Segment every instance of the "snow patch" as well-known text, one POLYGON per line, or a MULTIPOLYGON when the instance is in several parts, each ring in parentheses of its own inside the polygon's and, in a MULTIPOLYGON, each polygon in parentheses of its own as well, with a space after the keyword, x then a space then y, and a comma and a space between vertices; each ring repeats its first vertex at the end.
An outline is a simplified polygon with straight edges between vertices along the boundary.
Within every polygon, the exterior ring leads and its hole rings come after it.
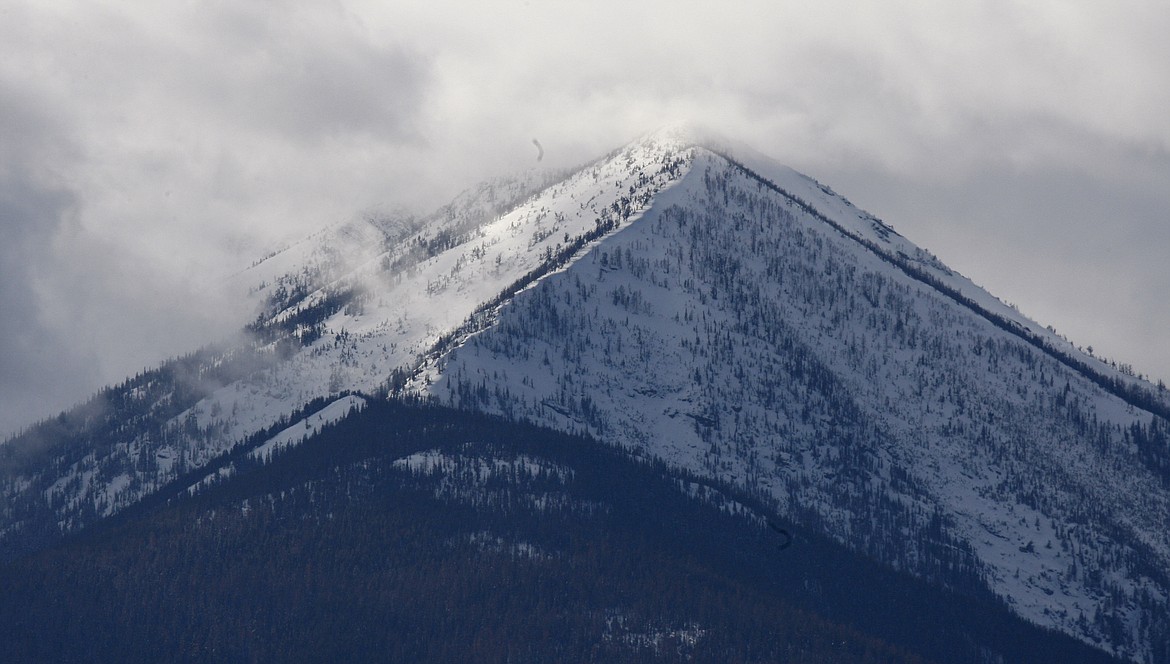
POLYGON ((334 401, 320 411, 298 421, 249 452, 249 457, 267 462, 276 454, 288 448, 295 446, 316 435, 325 427, 336 423, 355 411, 360 410, 367 404, 365 399, 354 394, 334 401))

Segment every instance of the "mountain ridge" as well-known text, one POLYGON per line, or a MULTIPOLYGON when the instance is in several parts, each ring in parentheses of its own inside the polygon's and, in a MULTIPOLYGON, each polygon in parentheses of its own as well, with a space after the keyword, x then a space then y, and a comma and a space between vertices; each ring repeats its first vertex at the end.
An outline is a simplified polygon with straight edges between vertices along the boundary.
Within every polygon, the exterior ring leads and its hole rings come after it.
MULTIPOLYGON (((1003 337, 1003 324, 947 296, 914 275, 894 275, 872 262, 889 256, 856 252, 816 228, 817 216, 781 212, 751 227, 758 213, 714 206, 708 218, 696 212, 712 201, 744 200, 743 208, 764 209, 768 202, 752 198, 763 184, 746 177, 733 188, 717 163, 701 183, 702 163, 692 169, 694 199, 676 210, 663 201, 655 226, 646 221, 607 238, 591 256, 600 269, 573 264, 573 283, 562 273, 509 302, 516 321, 493 326, 472 339, 437 373, 447 377, 432 394, 457 406, 481 409, 647 449, 691 469, 743 478, 795 506, 824 505, 814 517, 845 540, 861 536, 880 548, 889 544, 880 519, 903 512, 894 522, 926 534, 936 516, 903 511, 897 502, 937 506, 944 495, 950 506, 939 513, 963 541, 974 542, 1000 591, 1035 620, 1101 638, 1109 620, 1165 599, 1159 583, 1141 574, 1145 559, 1166 561, 1166 541, 1156 534, 1166 513, 1165 489, 1158 478, 1166 446, 1163 425, 1102 391, 1090 380, 1036 347, 1015 330, 1003 337), (1102 555, 1132 559, 1127 606, 1101 611, 1094 579, 1077 580, 1089 547, 1117 523, 1127 533, 1125 546, 1102 555), (761 252, 754 253, 759 280, 745 282, 751 269, 741 260, 749 231, 720 238, 713 229, 735 222, 779 246, 788 238, 767 225, 788 224, 804 245, 773 252, 802 265, 792 269, 761 252), (765 396, 748 416, 724 408, 750 405, 738 382, 772 372, 786 373, 792 380, 769 383, 787 397, 765 396), (1038 560, 1031 539, 1043 535, 1075 552, 1038 560), (717 348, 730 348, 700 376, 677 373, 717 348), (863 304, 866 282, 826 289, 824 276, 877 283, 873 301, 863 304), (791 487, 780 466, 814 463, 812 474, 791 487), (1115 485, 1094 480, 1091 474, 1109 466, 1128 468, 1115 485), (715 322, 706 321, 715 303, 735 299, 746 282, 748 291, 715 322), (712 254, 701 275, 687 271, 686 262, 706 250, 712 254), (1030 525, 1048 520, 1087 532, 1071 536, 1065 526, 1021 529, 1021 512, 1030 525), (1022 441, 1039 430, 1064 437, 1035 447, 1022 441), (784 273, 793 281, 796 300, 770 286, 784 273), (785 402, 804 405, 768 425, 750 424, 773 418, 785 402), (747 425, 750 435, 736 452, 726 440, 747 425), (1055 378, 1077 384, 1075 400, 1062 393, 1055 378), (855 488, 831 495, 842 471, 855 488), (929 469, 908 449, 911 445, 931 452, 929 469), (875 481, 900 497, 880 509, 888 494, 872 488, 875 481), (1147 455, 1137 441, 1142 436, 1158 438, 1147 455), (813 423, 804 412, 819 402, 824 410, 813 423), (732 340, 724 333, 738 324, 749 332, 732 340), (813 344, 836 343, 833 353, 815 351, 813 344), (830 248, 833 260, 806 259, 830 248), (596 342, 618 347, 616 361, 596 342), (945 339, 949 327, 969 346, 945 339), (923 398, 942 387, 935 407, 923 398), (849 395, 867 394, 859 411, 849 395), (712 379, 721 396, 707 400, 712 379), (759 310, 760 297, 780 308, 759 310), (720 417, 731 421, 732 433, 719 427, 720 417), (838 440, 827 446, 816 440, 826 434, 838 440), (840 292, 860 306, 839 304, 840 292), (677 225, 679 241, 663 239, 677 225), (771 459, 778 448, 793 459, 771 459), (1098 621, 1098 628, 1080 627, 1082 620, 1098 621), (1092 506, 1081 495, 1091 485, 1092 506), (750 359, 734 349, 752 347, 750 359), (787 327, 789 342, 775 336, 787 327)), ((887 562, 914 567, 923 559, 908 549, 903 553, 885 552, 887 562)))
POLYGON ((1170 545, 1156 527, 1166 521, 1170 472, 1164 391, 1107 365, 999 301, 832 190, 745 147, 673 129, 652 134, 579 169, 487 183, 423 220, 363 220, 269 257, 233 278, 261 308, 243 345, 226 350, 208 349, 103 393, 103 403, 0 448, 0 511, 0 546, 30 547, 129 507, 179 475, 197 473, 263 430, 293 446, 299 426, 314 429, 308 419, 288 421, 307 402, 341 403, 345 393, 414 395, 590 436, 753 491, 796 520, 892 566, 944 585, 956 566, 975 569, 1022 616, 1140 661, 1163 661, 1168 635, 1148 619, 1167 606, 1170 545), (41 534, 19 545, 29 528, 41 534))

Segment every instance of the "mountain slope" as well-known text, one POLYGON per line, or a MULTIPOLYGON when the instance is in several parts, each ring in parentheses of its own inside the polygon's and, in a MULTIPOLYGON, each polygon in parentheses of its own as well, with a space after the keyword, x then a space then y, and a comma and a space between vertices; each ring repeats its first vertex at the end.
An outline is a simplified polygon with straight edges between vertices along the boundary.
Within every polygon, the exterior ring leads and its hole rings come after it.
POLYGON ((1133 383, 1003 306, 879 224, 819 187, 820 207, 712 151, 697 149, 684 176, 636 225, 611 235, 586 257, 501 307, 497 321, 439 360, 425 390, 445 402, 593 435, 749 488, 775 500, 782 510, 898 567, 946 582, 959 569, 976 573, 1022 615, 1142 660, 1152 656, 1151 643, 1166 643, 1165 626, 1151 618, 1165 612, 1170 553, 1165 420, 1120 399, 1133 383))
POLYGON ((11 558, 138 504, 181 478, 195 493, 238 470, 241 453, 258 463, 361 407, 362 400, 341 393, 422 395, 444 403, 582 433, 751 492, 777 512, 883 563, 957 592, 996 594, 1020 615, 1136 661, 1170 661, 1170 633, 1162 620, 1170 594, 1170 460, 1165 393, 1092 357, 1003 304, 831 190, 740 146, 669 131, 651 135, 572 173, 536 173, 483 185, 425 219, 363 220, 275 253, 228 282, 260 308, 243 339, 181 358, 105 391, 89 403, 0 446, 0 552, 11 558))
POLYGON ((199 468, 254 433, 281 425, 307 402, 347 389, 376 391, 394 376, 411 373, 435 343, 484 303, 555 268, 591 240, 618 227, 678 175, 678 158, 652 144, 629 147, 574 173, 533 172, 519 178, 495 180, 472 189, 424 220, 343 225, 323 234, 318 242, 303 242, 271 256, 230 279, 227 286, 243 297, 255 297, 261 310, 244 337, 176 359, 102 392, 82 407, 34 427, 0 447, 0 554, 10 555, 29 550, 136 503, 170 480, 199 468))

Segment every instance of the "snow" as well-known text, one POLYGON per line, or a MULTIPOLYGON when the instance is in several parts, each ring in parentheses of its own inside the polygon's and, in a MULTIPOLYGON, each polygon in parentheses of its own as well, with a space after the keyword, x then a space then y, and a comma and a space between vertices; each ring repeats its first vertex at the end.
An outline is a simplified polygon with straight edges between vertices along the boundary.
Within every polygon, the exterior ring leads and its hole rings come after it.
POLYGON ((1127 599, 1114 612, 1130 615, 1143 592, 1165 605, 1166 590, 1146 577, 1140 566, 1129 566, 1103 583, 1086 578, 1082 570, 1153 554, 1162 569, 1170 569, 1170 546, 1164 526, 1170 516, 1170 496, 1120 435, 1131 426, 1148 424, 1152 416, 1103 391, 1058 359, 991 323, 978 309, 999 313, 1038 334, 1048 333, 802 175, 772 172, 781 185, 838 222, 835 228, 738 172, 714 153, 699 150, 690 156, 690 170, 644 212, 640 222, 608 236, 561 273, 549 276, 499 309, 497 324, 470 337, 429 375, 424 389, 442 401, 591 435, 769 495, 792 516, 812 520, 846 543, 881 542, 887 562, 916 572, 923 555, 874 526, 889 517, 923 538, 935 507, 943 513, 949 535, 969 547, 992 588, 1029 619, 1093 641, 1103 633, 1078 621, 1101 608, 1107 586, 1127 599), (914 258, 979 306, 973 310, 897 269, 856 236, 914 258), (1065 398, 1081 413, 1091 413, 1098 434, 1074 430, 1059 402, 1065 398), (865 435, 863 448, 835 442, 825 434, 835 430, 848 441, 865 435), (507 390, 503 398, 475 396, 478 385, 507 390), (881 285, 871 305, 859 293, 867 283, 881 285), (716 218, 684 220, 702 209, 717 209, 716 218), (704 269, 695 256, 710 252, 717 268, 704 269), (1125 542, 1108 535, 1118 526, 1133 536, 1125 542), (720 270, 736 269, 736 279, 725 283, 720 270), (807 382, 822 369, 832 381, 807 382), (858 410, 836 411, 838 399, 858 410), (769 206, 786 214, 760 215, 769 206))
POLYGON ((655 621, 643 619, 639 620, 628 617, 625 610, 611 609, 606 612, 606 627, 602 638, 608 642, 617 642, 635 650, 647 648, 652 649, 655 655, 663 654, 663 646, 668 643, 675 646, 675 650, 665 654, 669 657, 683 656, 689 648, 693 648, 709 631, 698 623, 691 622, 675 627, 666 626, 655 621))
POLYGON ((467 475, 472 483, 481 485, 494 478, 511 478, 522 477, 533 479, 544 477, 562 483, 570 481, 575 473, 571 469, 526 455, 517 455, 513 460, 496 457, 487 458, 476 456, 454 455, 437 450, 430 450, 417 453, 395 460, 392 465, 396 469, 409 471, 424 476, 447 475, 458 471, 467 475))
POLYGON ((470 534, 466 537, 470 543, 476 546, 482 551, 506 555, 513 559, 548 560, 557 556, 529 542, 523 541, 510 541, 488 531, 478 531, 470 534))
MULTIPOLYGON (((193 413, 202 428, 217 424, 225 428, 217 449, 225 449, 310 400, 340 390, 373 392, 383 384, 393 368, 413 368, 442 336, 463 323, 478 307, 527 274, 540 269, 550 255, 595 228, 600 211, 609 209, 623 197, 648 196, 667 188, 673 176, 665 168, 663 152, 640 144, 577 173, 566 180, 533 194, 507 213, 472 224, 452 211, 450 219, 425 228, 376 256, 363 255, 359 266, 344 277, 371 295, 360 313, 339 312, 326 322, 327 333, 307 350, 251 379, 229 384, 174 420, 177 424, 193 413), (469 227, 465 243, 414 263, 409 262, 411 248, 450 229, 469 227), (408 266, 400 271, 388 273, 383 266, 405 260, 408 266), (232 411, 228 419, 210 413, 232 411)), ((501 200, 531 185, 502 182, 503 192, 480 194, 501 200)), ((637 221, 636 213, 622 223, 627 226, 637 221)), ((252 277, 271 282, 272 276, 257 274, 252 277)), ((425 382, 427 376, 421 373, 416 381, 425 382)), ((320 298, 320 290, 308 299, 320 298)))
POLYGON ((358 396, 350 395, 334 401, 318 412, 298 421, 249 452, 249 457, 266 462, 270 461, 275 454, 297 445, 317 434, 325 427, 336 423, 366 405, 366 400, 358 396))
POLYGON ((235 475, 237 471, 234 465, 229 465, 218 468, 215 472, 208 475, 187 488, 187 495, 195 495, 204 490, 235 475))
MULTIPOLYGON (((183 473, 203 467, 251 436, 288 417, 310 401, 348 391, 370 394, 382 388, 394 369, 405 370, 424 385, 436 343, 468 320, 474 312, 524 277, 559 269, 551 261, 582 242, 606 217, 625 227, 635 222, 640 209, 679 176, 683 156, 654 144, 634 144, 574 173, 540 170, 489 182, 472 189, 425 220, 363 219, 335 226, 269 256, 227 280, 222 286, 259 307, 278 288, 309 294, 282 311, 267 311, 269 321, 287 320, 294 313, 321 301, 330 289, 353 289, 364 294, 348 308, 325 320, 323 336, 289 359, 273 360, 241 379, 219 386, 208 396, 171 419, 158 436, 133 431, 115 448, 66 463, 56 478, 0 477, 0 489, 6 497, 34 491, 59 514, 62 528, 70 529, 87 524, 83 502, 90 501, 100 514, 112 513, 148 495, 183 473), (133 482, 114 481, 123 466, 135 468, 133 482)), ((266 450, 299 440, 304 432, 287 431, 266 450)), ((0 532, 16 532, 5 525, 0 532)))
POLYGON ((712 138, 715 149, 774 183, 780 188, 812 204, 820 212, 844 228, 849 235, 866 242, 889 255, 907 258, 951 290, 975 302, 980 309, 1013 322, 1051 347, 1073 356, 1091 366, 1100 373, 1136 385, 1144 385, 1145 381, 1125 373, 1100 358, 1087 353, 1049 327, 1043 326, 1022 314, 1019 310, 997 298, 964 276, 950 269, 931 253, 919 247, 900 235, 891 227, 867 212, 857 209, 846 199, 827 186, 780 163, 746 145, 720 138, 712 138))
POLYGON ((507 510, 514 506, 519 505, 536 512, 566 511, 584 514, 593 514, 607 510, 607 506, 595 502, 575 499, 558 487, 572 481, 575 474, 573 470, 545 460, 522 454, 512 457, 454 454, 437 450, 428 450, 403 457, 394 461, 392 467, 407 474, 420 485, 430 487, 434 496, 440 500, 475 506, 479 508, 507 510))

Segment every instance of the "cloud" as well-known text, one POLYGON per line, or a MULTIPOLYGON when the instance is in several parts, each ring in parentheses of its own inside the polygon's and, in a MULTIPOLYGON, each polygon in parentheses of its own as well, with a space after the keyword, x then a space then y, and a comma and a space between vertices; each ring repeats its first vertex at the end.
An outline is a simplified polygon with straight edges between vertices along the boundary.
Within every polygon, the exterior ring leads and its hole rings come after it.
MULTIPOLYGON (((940 255, 949 264, 1042 323, 1052 325, 1080 346, 1091 346, 1109 358, 1131 364, 1152 378, 1170 381, 1170 356, 1164 352, 1164 330, 1170 329, 1170 314, 1163 295, 1170 287, 1170 272, 1163 258, 1170 239, 1170 153, 1080 133, 1074 138, 1040 140, 1051 145, 1052 155, 1035 148, 1026 159, 1017 157, 1005 140, 1001 158, 969 163, 963 172, 935 178, 892 172, 878 173, 864 165, 841 168, 827 179, 862 205, 880 209, 898 230, 940 255)), ((987 141, 1000 142, 995 132, 984 132, 987 141)))
POLYGON ((5 158, 0 164, 0 221, 3 225, 3 240, 0 244, 0 337, 4 346, 0 361, 0 423, 21 422, 69 404, 57 397, 58 386, 70 378, 77 364, 83 364, 68 334, 45 324, 38 285, 52 265, 51 244, 55 233, 70 222, 76 208, 76 196, 59 182, 54 169, 74 152, 56 117, 41 112, 42 103, 35 93, 0 80, 0 152, 5 158))
POLYGON ((384 201, 395 172, 393 150, 413 143, 427 60, 365 32, 356 18, 335 7, 306 9, 291 3, 283 13, 242 9, 235 3, 195 3, 175 12, 66 3, 8 8, 0 27, 0 155, 0 220, 5 240, 0 250, 4 345, 1 386, 0 435, 77 401, 137 370, 232 332, 244 314, 218 298, 214 283, 284 237, 296 237, 384 201))
POLYGON ((232 271, 279 242, 382 205, 433 207, 477 179, 533 166, 532 138, 546 149, 541 166, 564 166, 588 160, 661 123, 684 118, 712 126, 830 184, 996 292, 1073 337, 1170 379, 1170 358, 1155 340, 1170 321, 1154 295, 1170 283, 1170 268, 1154 254, 1165 245, 1170 186, 1170 87, 1170 10, 1156 2, 917 2, 660 2, 279 2, 258 6, 209 0, 155 5, 48 1, 0 8, 0 111, 6 124, 3 187, 3 304, 24 322, 4 329, 29 344, 5 363, 3 394, 18 395, 28 379, 76 396, 230 329, 239 316, 211 294, 210 276, 232 271))

